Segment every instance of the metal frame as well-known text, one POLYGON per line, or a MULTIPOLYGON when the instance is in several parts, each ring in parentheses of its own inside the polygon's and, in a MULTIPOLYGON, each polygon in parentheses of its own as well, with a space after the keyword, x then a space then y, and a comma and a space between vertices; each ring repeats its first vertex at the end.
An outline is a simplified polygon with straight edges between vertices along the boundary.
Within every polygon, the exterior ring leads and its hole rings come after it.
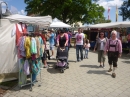
POLYGON ((2 1, 0 4, 0 27, 1 25, 1 19, 3 18, 2 13, 2 3, 6 4, 6 12, 4 13, 8 14, 6 15, 11 14, 9 10, 8 9, 8 4, 6 2, 2 1))

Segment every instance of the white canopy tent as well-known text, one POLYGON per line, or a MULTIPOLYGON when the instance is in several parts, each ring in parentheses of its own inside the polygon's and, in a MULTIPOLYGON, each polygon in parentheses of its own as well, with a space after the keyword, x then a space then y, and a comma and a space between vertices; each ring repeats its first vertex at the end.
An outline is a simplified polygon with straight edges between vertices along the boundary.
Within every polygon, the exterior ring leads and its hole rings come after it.
POLYGON ((29 24, 33 24, 38 25, 42 27, 43 26, 44 27, 45 25, 45 27, 49 26, 52 22, 52 17, 51 16, 47 16, 35 17, 26 16, 17 14, 14 14, 16 15, 12 15, 7 17, 4 17, 8 19, 12 22, 17 22, 15 23, 21 22, 29 24))
POLYGON ((49 26, 52 28, 70 28, 71 26, 62 22, 56 18, 54 19, 53 20, 53 21, 51 25, 49 26))
POLYGON ((86 26, 88 28, 115 28, 113 27, 122 28, 130 27, 130 22, 113 22, 111 23, 104 23, 92 25, 86 26))
POLYGON ((0 67, 0 82, 5 80, 7 78, 14 77, 18 76, 18 65, 17 48, 15 43, 15 39, 16 37, 11 35, 16 23, 21 22, 29 24, 33 23, 37 25, 48 26, 51 24, 52 20, 51 16, 39 17, 33 17, 18 15, 12 15, 8 17, 5 17, 8 19, 2 19, 1 22, 2 25, 0 27, 0 64, 1 62, 0 67))

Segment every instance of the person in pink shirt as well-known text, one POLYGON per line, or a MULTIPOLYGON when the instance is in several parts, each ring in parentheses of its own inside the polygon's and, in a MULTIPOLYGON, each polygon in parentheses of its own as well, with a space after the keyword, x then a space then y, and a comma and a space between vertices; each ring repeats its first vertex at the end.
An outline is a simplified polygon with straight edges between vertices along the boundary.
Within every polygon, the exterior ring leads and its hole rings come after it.
MULTIPOLYGON (((60 32, 58 36, 57 37, 57 46, 61 48, 65 47, 67 50, 68 52, 68 34, 66 33, 65 32, 63 29, 60 29, 60 32)), ((69 63, 68 62, 68 58, 67 61, 68 65, 69 63)))
POLYGON ((111 37, 107 42, 104 49, 104 54, 106 54, 108 50, 108 62, 110 66, 109 70, 107 71, 110 72, 112 71, 112 64, 113 66, 113 70, 112 77, 116 78, 114 77, 116 77, 115 70, 117 67, 118 56, 119 57, 121 57, 122 51, 122 45, 120 40, 116 38, 117 36, 117 31, 113 30, 111 33, 111 37))
POLYGON ((67 32, 66 34, 64 30, 60 30, 60 33, 57 37, 57 46, 62 47, 67 47, 68 50, 68 36, 67 32))

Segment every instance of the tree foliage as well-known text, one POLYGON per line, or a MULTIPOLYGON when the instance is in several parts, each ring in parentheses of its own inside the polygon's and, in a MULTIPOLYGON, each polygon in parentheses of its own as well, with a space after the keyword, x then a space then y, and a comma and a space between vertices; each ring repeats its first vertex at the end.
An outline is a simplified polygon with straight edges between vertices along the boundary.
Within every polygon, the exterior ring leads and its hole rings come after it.
POLYGON ((105 10, 104 9, 103 7, 98 5, 99 4, 92 3, 91 0, 24 0, 27 5, 26 8, 27 13, 37 14, 41 16, 47 15, 51 15, 53 19, 54 17, 55 19, 55 17, 61 20, 66 23, 70 23, 71 25, 71 23, 81 21, 83 23, 95 23, 93 22, 99 18, 103 18, 103 14, 105 10))
POLYGON ((94 24, 105 23, 110 23, 111 21, 112 20, 108 20, 104 17, 102 18, 100 18, 95 21, 94 24))
POLYGON ((130 0, 126 1, 124 1, 122 5, 119 9, 119 15, 122 16, 123 21, 127 20, 128 18, 130 21, 130 0))

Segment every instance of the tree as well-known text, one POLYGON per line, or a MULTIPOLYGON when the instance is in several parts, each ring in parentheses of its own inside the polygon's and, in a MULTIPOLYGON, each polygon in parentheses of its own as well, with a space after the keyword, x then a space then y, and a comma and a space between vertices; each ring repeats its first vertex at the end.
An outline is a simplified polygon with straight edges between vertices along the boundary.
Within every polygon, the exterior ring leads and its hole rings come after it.
POLYGON ((95 20, 94 24, 105 23, 110 23, 111 21, 112 20, 107 20, 104 16, 103 18, 99 18, 96 20, 95 20))
POLYGON ((27 5, 26 8, 27 13, 35 14, 39 14, 40 16, 47 15, 51 15, 53 19, 54 18, 56 17, 66 23, 68 23, 72 24, 72 23, 80 21, 80 22, 85 23, 93 23, 95 19, 100 18, 104 17, 103 16, 104 11, 105 11, 103 7, 98 5, 99 4, 95 4, 90 1, 92 0, 24 0, 27 5))
POLYGON ((124 1, 122 5, 119 9, 119 15, 122 16, 122 20, 124 21, 128 19, 130 20, 130 0, 126 1, 124 1))

